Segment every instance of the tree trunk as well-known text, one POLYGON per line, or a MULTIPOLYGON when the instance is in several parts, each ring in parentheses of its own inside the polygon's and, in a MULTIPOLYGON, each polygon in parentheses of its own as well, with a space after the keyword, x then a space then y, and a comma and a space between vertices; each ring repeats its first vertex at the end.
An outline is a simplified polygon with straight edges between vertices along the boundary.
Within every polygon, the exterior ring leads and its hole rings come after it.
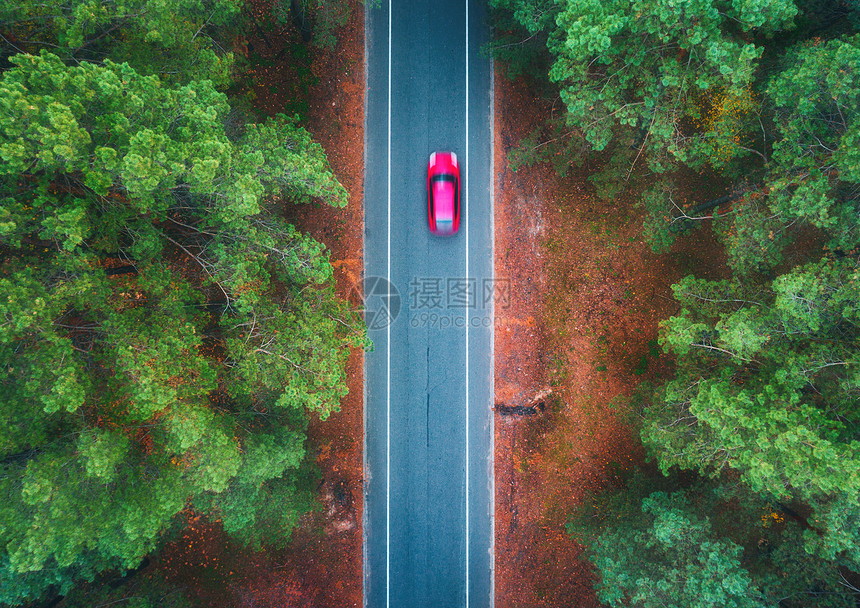
POLYGON ((736 190, 731 193, 708 201, 695 206, 687 213, 674 219, 669 229, 672 232, 683 232, 693 227, 695 221, 693 217, 703 212, 735 200, 747 193, 750 189, 745 187, 744 189, 736 190))
POLYGON ((312 37, 312 32, 310 23, 305 10, 303 6, 301 6, 299 0, 290 0, 290 8, 293 18, 294 23, 301 33, 303 41, 306 43, 310 42, 312 37))
POLYGON ((31 449, 8 456, 0 460, 0 465, 18 464, 31 459, 41 451, 35 448, 31 448, 31 449))
POLYGON ((530 401, 523 405, 511 405, 503 403, 495 403, 493 409, 502 416, 533 416, 546 410, 546 402, 552 393, 551 388, 545 388, 537 393, 530 401))

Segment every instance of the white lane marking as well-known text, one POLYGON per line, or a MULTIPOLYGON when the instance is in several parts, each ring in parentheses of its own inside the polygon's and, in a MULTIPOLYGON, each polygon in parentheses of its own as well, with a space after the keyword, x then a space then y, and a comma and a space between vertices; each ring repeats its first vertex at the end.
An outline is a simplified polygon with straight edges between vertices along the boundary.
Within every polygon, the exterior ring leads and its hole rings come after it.
MULTIPOLYGON (((494 227, 495 223, 494 218, 495 193, 493 176, 495 168, 494 161, 494 70, 494 63, 490 57, 490 117, 489 121, 490 129, 490 173, 491 179, 489 191, 490 201, 490 259, 494 261, 490 269, 490 276, 494 279, 495 242, 494 227)), ((494 466, 494 427, 491 427, 490 438, 489 494, 490 498, 490 598, 490 606, 495 606, 495 553, 495 489, 494 466)), ((494 333, 495 297, 490 300, 490 316, 492 321, 490 325, 490 361, 493 366, 495 352, 494 333)), ((494 374, 490 374, 490 386, 489 395, 494 396, 494 374)))
MULTIPOLYGON (((386 606, 390 608, 390 332, 390 323, 387 327, 386 354, 386 606)), ((392 47, 391 35, 392 29, 392 1, 388 1, 388 72, 387 109, 387 278, 390 288, 391 282, 391 93, 392 71, 391 67, 392 47)), ((465 386, 466 416, 465 432, 466 438, 465 469, 465 486, 466 508, 465 527, 466 545, 465 558, 466 600, 465 607, 469 608, 469 560, 470 538, 469 505, 469 328, 470 319, 467 311, 465 351, 465 386)), ((465 195, 464 199, 465 219, 466 276, 469 277, 469 209, 468 194, 469 180, 468 176, 469 166, 469 66, 468 62, 469 40, 469 9, 467 0, 466 4, 465 85, 466 106, 465 111, 465 166, 465 195)), ((390 311, 390 290, 387 303, 390 311)))
MULTIPOLYGON (((388 291, 386 305, 390 315, 391 307, 391 90, 392 70, 391 66, 392 48, 392 0, 388 1, 388 52, 387 131, 387 271, 388 291)), ((391 322, 387 324, 386 354, 386 607, 390 607, 390 412, 390 348, 391 322)))
MULTIPOLYGON (((465 528, 466 543, 465 548, 465 576, 466 596, 465 607, 469 608, 469 591, 470 531, 469 508, 469 475, 470 471, 469 436, 469 330, 470 323, 469 309, 466 309, 465 356, 465 416, 466 420, 465 429, 466 440, 465 451, 465 495, 466 499, 465 528)), ((470 183, 468 178, 469 164, 469 0, 466 0, 465 31, 465 95, 466 99, 465 118, 465 172, 466 182, 464 208, 465 206, 465 225, 466 261, 465 276, 469 278, 469 204, 468 195, 470 183)))

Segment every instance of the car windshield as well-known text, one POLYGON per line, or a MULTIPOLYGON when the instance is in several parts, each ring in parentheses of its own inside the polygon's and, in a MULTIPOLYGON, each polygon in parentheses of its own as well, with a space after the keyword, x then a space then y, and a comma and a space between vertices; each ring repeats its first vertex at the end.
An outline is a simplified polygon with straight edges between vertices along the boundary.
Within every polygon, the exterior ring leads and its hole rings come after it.
POLYGON ((442 221, 446 220, 453 221, 457 194, 455 180, 454 176, 449 174, 441 174, 431 178, 431 190, 433 198, 434 215, 437 221, 442 221))

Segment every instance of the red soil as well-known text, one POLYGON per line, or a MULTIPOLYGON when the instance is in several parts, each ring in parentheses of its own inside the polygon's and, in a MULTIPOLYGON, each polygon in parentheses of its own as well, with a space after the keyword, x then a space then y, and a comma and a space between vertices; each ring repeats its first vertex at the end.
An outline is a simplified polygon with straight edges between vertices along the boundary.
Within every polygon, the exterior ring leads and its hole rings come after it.
MULTIPOLYGON (((309 441, 318 448, 317 463, 322 472, 320 499, 324 508, 295 533, 289 549, 282 557, 298 571, 307 585, 315 590, 315 606, 334 607, 362 606, 363 413, 363 351, 353 350, 347 364, 347 382, 349 394, 341 400, 341 410, 324 422, 312 421, 309 431, 309 441)), ((338 295, 344 298, 355 297, 363 273, 364 89, 364 8, 358 0, 349 0, 352 10, 350 22, 337 32, 338 44, 334 51, 317 53, 312 65, 312 72, 319 82, 310 89, 307 128, 326 151, 334 173, 349 193, 349 203, 345 209, 301 207, 295 210, 294 223, 304 231, 325 244, 330 251, 338 295)), ((352 301, 357 308, 362 302, 352 301)))
MULTIPOLYGON (((219 525, 192 519, 182 538, 169 546, 158 564, 175 584, 182 584, 203 606, 348 607, 362 606, 363 351, 354 350, 347 363, 348 394, 341 402, 341 410, 326 421, 312 420, 308 433, 308 447, 313 450, 322 476, 319 491, 320 510, 305 516, 285 550, 254 552, 229 542, 219 525)), ((359 0, 348 0, 353 12, 349 23, 337 32, 338 42, 335 52, 312 49, 311 78, 299 72, 287 51, 300 43, 295 27, 277 25, 271 15, 271 0, 251 0, 249 8, 262 28, 248 41, 258 60, 252 61, 247 80, 255 108, 269 115, 292 111, 306 103, 307 116, 303 124, 325 149, 333 171, 349 193, 349 205, 342 210, 320 205, 284 206, 285 217, 328 247, 340 297, 354 297, 362 272, 363 231, 364 9, 359 0)))
MULTIPOLYGON (((547 166, 509 170, 506 153, 547 116, 551 108, 521 80, 511 83, 498 72, 495 79, 496 275, 512 279, 511 305, 498 307, 495 346, 496 404, 525 405, 550 388, 546 410, 528 418, 496 414, 496 607, 598 606, 592 587, 594 573, 579 547, 564 531, 568 517, 587 494, 603 490, 623 470, 643 461, 642 447, 627 418, 629 408, 615 398, 627 396, 641 379, 653 379, 668 369, 668 360, 651 352, 658 321, 677 311, 668 286, 693 270, 701 276, 723 263, 710 233, 701 231, 660 257, 652 253, 641 237, 642 216, 627 200, 608 203, 595 197, 585 168, 560 179, 547 166)), ((354 351, 347 366, 350 394, 342 401, 342 411, 325 422, 313 422, 308 433, 323 475, 319 496, 324 509, 306 517, 285 551, 254 553, 228 543, 217 525, 193 521, 161 565, 184 581, 208 606, 361 606, 362 519, 363 353, 354 351)), ((339 34, 337 52, 317 52, 310 70, 317 80, 307 94, 307 127, 325 148, 336 175, 351 193, 346 210, 315 206, 284 209, 290 219, 329 247, 339 294, 349 298, 362 275, 363 122, 364 118, 363 7, 352 0, 353 18, 339 34)), ((271 114, 293 107, 297 77, 280 51, 296 39, 295 29, 288 25, 268 32, 269 45, 252 40, 256 52, 275 59, 270 66, 255 67, 255 106, 271 114)), ((251 0, 259 21, 266 23, 270 0, 251 0)))
POLYGON ((665 255, 654 255, 642 238, 642 216, 627 200, 608 202, 597 199, 587 178, 589 168, 574 169, 563 179, 545 164, 512 172, 505 158, 510 149, 548 117, 552 104, 534 94, 525 80, 510 81, 497 71, 495 97, 495 160, 496 172, 495 220, 496 276, 512 278, 511 307, 500 312, 495 337, 496 405, 526 405, 548 388, 553 389, 545 410, 529 417, 496 414, 496 608, 518 608, 599 605, 593 592, 594 570, 564 527, 571 514, 586 495, 606 488, 619 473, 644 460, 642 445, 629 422, 629 407, 622 401, 642 379, 653 379, 667 370, 668 358, 655 352, 658 321, 678 311, 668 287, 680 277, 694 271, 701 276, 723 261, 712 252, 719 250, 709 232, 699 231, 694 239, 686 239, 665 255))

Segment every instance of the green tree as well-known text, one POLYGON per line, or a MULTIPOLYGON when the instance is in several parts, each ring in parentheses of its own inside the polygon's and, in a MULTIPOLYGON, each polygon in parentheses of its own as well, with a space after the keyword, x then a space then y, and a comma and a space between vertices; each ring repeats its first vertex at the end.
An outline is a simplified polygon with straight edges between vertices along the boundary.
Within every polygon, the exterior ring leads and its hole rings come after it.
POLYGON ((815 3, 803 2, 798 35, 786 35, 799 11, 792 0, 677 3, 661 1, 597 2, 590 0, 495 0, 492 4, 503 34, 489 47, 516 72, 535 63, 535 44, 543 44, 552 62, 545 77, 556 86, 566 111, 555 115, 522 142, 511 154, 512 166, 547 161, 562 173, 588 156, 588 150, 606 152, 598 161, 602 168, 591 177, 600 195, 611 198, 634 184, 647 211, 645 230, 656 251, 667 248, 679 234, 710 219, 726 246, 733 269, 745 273, 775 267, 802 228, 811 226, 823 231, 833 248, 849 251, 858 245, 858 104, 860 49, 857 35, 822 41, 815 33, 852 31, 844 15, 857 15, 856 9, 837 10, 835 18, 815 3), (711 200, 679 200, 676 184, 679 169, 698 171, 733 184, 730 195, 714 194, 711 200), (763 51, 769 50, 767 73, 758 69, 763 51), (652 173, 636 177, 635 167, 652 173))
POLYGON ((83 60, 97 62, 107 59, 129 63, 141 74, 158 75, 166 81, 177 83, 206 79, 212 80, 220 89, 231 83, 234 58, 230 42, 239 30, 243 3, 237 0, 121 0, 106 2, 96 0, 46 1, 21 0, 0 4, 0 30, 3 54, 28 53, 36 54, 47 49, 69 63, 75 63, 83 60))
POLYGON ((108 606, 116 604, 129 608, 190 608, 194 605, 183 593, 183 589, 171 586, 157 569, 151 569, 143 572, 133 571, 120 576, 103 576, 93 585, 83 585, 73 590, 63 598, 63 608, 92 608, 96 606, 108 606))
POLYGON ((545 79, 552 60, 546 45, 549 34, 554 28, 554 22, 559 10, 556 0, 491 0, 494 37, 485 47, 485 51, 501 62, 508 77, 514 78, 521 74, 527 74, 538 79, 545 79))
POLYGON ((728 540, 712 538, 710 520, 696 515, 680 494, 653 493, 642 502, 642 521, 639 526, 605 533, 595 543, 593 561, 603 577, 597 586, 598 598, 611 606, 699 608, 722 606, 727 608, 758 607, 766 606, 749 574, 740 564, 742 548, 728 540))
POLYGON ((767 192, 765 203, 747 218, 744 213, 754 202, 749 200, 740 205, 742 212, 730 220, 734 228, 728 228, 727 248, 736 268, 747 268, 778 254, 779 248, 772 245, 775 233, 779 235, 797 226, 812 225, 829 234, 831 247, 848 251, 860 244, 860 121, 860 35, 849 39, 806 43, 790 52, 786 68, 770 80, 767 89, 767 96, 774 109, 774 147, 765 168, 764 188, 767 192))
POLYGON ((708 0, 694 3, 677 3, 653 0, 599 2, 592 0, 564 0, 551 6, 543 1, 491 2, 495 8, 507 11, 530 35, 546 29, 548 49, 555 60, 548 74, 550 81, 559 85, 570 136, 582 136, 594 150, 604 150, 614 138, 630 137, 653 171, 664 172, 680 162, 700 166, 710 161, 701 150, 704 141, 711 147, 730 144, 728 132, 719 129, 691 131, 686 123, 702 121, 713 96, 733 98, 747 95, 762 48, 752 39, 790 26, 797 10, 792 0, 734 1, 725 5, 708 0))
POLYGON ((179 512, 191 505, 224 521, 225 529, 247 542, 282 542, 301 514, 312 506, 314 493, 304 461, 307 415, 329 416, 346 392, 344 367, 349 348, 367 344, 358 315, 333 294, 331 266, 323 246, 282 220, 274 211, 277 200, 345 205, 346 193, 331 172, 321 148, 293 120, 283 116, 246 127, 233 139, 224 132, 227 100, 208 80, 175 87, 117 63, 66 65, 56 54, 18 55, 0 80, 0 363, 5 372, 0 383, 0 553, 1 602, 16 604, 52 591, 66 593, 78 580, 91 580, 103 570, 130 570, 154 549, 179 512))
POLYGON ((624 479, 623 486, 592 498, 578 509, 568 526, 568 532, 585 546, 599 574, 594 586, 600 600, 612 606, 660 607, 761 606, 788 608, 812 607, 847 608, 853 606, 857 596, 844 586, 837 567, 827 560, 811 557, 803 552, 800 526, 789 517, 741 484, 724 477, 717 483, 683 481, 677 476, 649 478, 639 470, 624 479))
POLYGON ((707 159, 711 167, 735 182, 736 194, 696 205, 677 202, 674 181, 670 175, 661 179, 641 197, 648 211, 646 230, 657 251, 671 244, 677 234, 703 220, 711 220, 724 243, 733 269, 741 273, 770 269, 782 261, 783 254, 803 228, 814 227, 827 237, 831 248, 850 251, 860 244, 857 216, 860 209, 857 144, 860 139, 860 36, 826 42, 812 40, 789 50, 781 68, 769 80, 761 95, 748 91, 739 95, 722 94, 711 106, 702 125, 704 135, 692 147, 696 157, 707 159), (724 137, 708 137, 709 133, 722 133, 724 137))
POLYGON ((672 288, 683 307, 681 313, 663 322, 661 340, 665 348, 677 356, 676 377, 665 385, 646 412, 642 437, 664 472, 675 466, 715 477, 732 468, 755 491, 785 504, 802 504, 812 510, 805 535, 807 551, 857 568, 860 559, 858 531, 860 527, 860 447, 854 429, 858 421, 858 301, 858 264, 854 258, 826 259, 797 268, 764 285, 739 280, 711 282, 688 277, 672 288))
MULTIPOLYGON (((334 49, 337 43, 337 30, 347 24, 352 14, 350 3, 346 0, 278 0, 273 12, 282 23, 295 23, 300 30, 304 39, 310 41, 313 45, 330 51, 334 49)), ((379 6, 379 0, 362 0, 362 4, 368 4, 374 7, 379 6)))

